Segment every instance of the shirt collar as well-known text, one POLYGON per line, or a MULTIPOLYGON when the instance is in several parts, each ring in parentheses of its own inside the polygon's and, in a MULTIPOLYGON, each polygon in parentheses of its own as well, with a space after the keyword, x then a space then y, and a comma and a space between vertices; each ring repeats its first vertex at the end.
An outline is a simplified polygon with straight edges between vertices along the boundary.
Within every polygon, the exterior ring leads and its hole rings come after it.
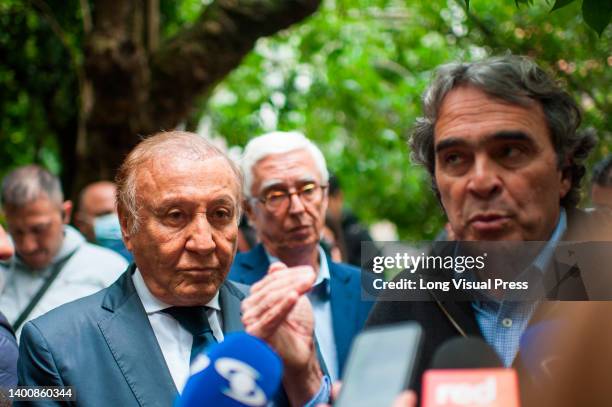
MULTIPOLYGON (((324 251, 322 247, 318 244, 319 260, 319 272, 317 273, 317 277, 313 285, 315 287, 322 283, 328 284, 330 278, 329 265, 324 251)), ((280 262, 280 259, 270 254, 264 246, 265 253, 270 263, 271 264, 275 262, 280 262)))
MULTIPOLYGON (((567 217, 565 209, 561 207, 558 221, 549 240, 532 263, 532 265, 518 275, 517 280, 524 280, 531 275, 530 270, 534 267, 542 273, 543 273, 550 261, 554 253, 556 247, 567 228, 567 217)), ((499 300, 491 297, 477 289, 477 298, 473 301, 473 305, 478 306, 480 305, 480 301, 485 300, 489 302, 486 306, 498 309, 503 300, 499 300)))
MULTIPOLYGON (((136 291, 142 303, 146 313, 149 315, 159 312, 172 306, 160 300, 153 295, 148 288, 138 268, 137 267, 132 277, 132 278, 136 291)), ((215 310, 220 311, 219 294, 218 290, 215 295, 206 305, 206 306, 215 310)))
POLYGON ((567 217, 565 209, 561 208, 558 222, 550 238, 536 259, 534 260, 533 265, 537 268, 542 272, 546 269, 554 253, 554 251, 561 238, 564 234, 567 228, 567 217))

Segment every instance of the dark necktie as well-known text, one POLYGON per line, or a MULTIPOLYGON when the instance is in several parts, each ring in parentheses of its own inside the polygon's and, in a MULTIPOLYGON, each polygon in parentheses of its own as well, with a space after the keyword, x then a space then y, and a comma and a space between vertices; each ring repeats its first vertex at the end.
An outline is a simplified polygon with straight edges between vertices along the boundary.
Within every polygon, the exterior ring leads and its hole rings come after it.
POLYGON ((208 346, 217 342, 214 336, 208 320, 206 310, 209 307, 201 306, 193 307, 172 307, 162 310, 176 319, 183 328, 193 335, 193 341, 190 358, 190 362, 208 346))

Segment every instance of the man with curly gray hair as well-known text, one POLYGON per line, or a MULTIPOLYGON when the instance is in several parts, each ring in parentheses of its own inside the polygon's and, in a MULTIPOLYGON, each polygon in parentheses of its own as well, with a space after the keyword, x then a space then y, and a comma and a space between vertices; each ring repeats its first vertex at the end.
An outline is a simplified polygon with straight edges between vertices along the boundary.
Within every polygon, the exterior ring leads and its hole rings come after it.
MULTIPOLYGON (((452 63, 439 67, 423 98, 423 117, 418 119, 410 143, 414 161, 425 166, 431 176, 432 185, 446 215, 456 241, 538 241, 542 243, 527 259, 503 257, 504 263, 522 264, 512 279, 540 272, 544 279, 557 276, 555 290, 544 298, 565 299, 588 299, 589 295, 582 280, 583 274, 559 279, 558 259, 552 254, 561 240, 610 240, 611 221, 602 213, 585 213, 576 209, 580 194, 580 182, 585 172, 583 161, 595 143, 594 137, 587 133, 576 133, 582 117, 576 102, 559 84, 532 60, 526 57, 507 55, 469 63, 452 63)), ((378 301, 368 321, 369 326, 415 319, 423 326, 426 338, 417 377, 429 364, 434 351, 448 339, 458 335, 482 337, 497 353, 505 366, 511 366, 518 358, 520 336, 543 308, 542 302, 525 301, 521 302, 509 301, 503 296, 470 297, 470 301, 443 300, 430 290, 430 301, 378 301)), ((445 255, 456 256, 461 243, 456 242, 445 245, 445 255)), ((409 278, 404 271, 397 278, 409 278)))

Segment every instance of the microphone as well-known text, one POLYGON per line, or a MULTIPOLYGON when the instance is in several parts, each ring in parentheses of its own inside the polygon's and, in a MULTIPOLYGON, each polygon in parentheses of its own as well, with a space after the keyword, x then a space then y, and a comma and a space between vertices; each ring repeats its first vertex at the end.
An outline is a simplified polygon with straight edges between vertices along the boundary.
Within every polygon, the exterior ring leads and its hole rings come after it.
POLYGON ((518 379, 515 371, 504 367, 496 353, 488 344, 478 338, 468 337, 458 337, 445 342, 436 352, 432 360, 432 369, 425 372, 422 386, 423 407, 519 407, 518 379))
POLYGON ((191 375, 184 388, 182 393, 175 402, 175 407, 192 407, 207 406, 230 407, 255 407, 266 406, 274 397, 279 387, 282 377, 282 362, 279 356, 262 340, 246 333, 241 332, 228 334, 223 342, 207 348, 206 352, 199 355, 194 359, 191 368, 191 375))

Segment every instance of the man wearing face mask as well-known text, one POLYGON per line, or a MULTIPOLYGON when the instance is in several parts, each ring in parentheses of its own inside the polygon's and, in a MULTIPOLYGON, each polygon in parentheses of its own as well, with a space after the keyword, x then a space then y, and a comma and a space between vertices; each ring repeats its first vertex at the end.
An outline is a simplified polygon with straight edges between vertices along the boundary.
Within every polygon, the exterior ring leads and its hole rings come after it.
POLYGON ((79 198, 78 207, 74 221, 75 225, 87 239, 88 241, 110 249, 122 255, 128 262, 132 262, 132 254, 126 249, 121 236, 121 231, 116 209, 116 187, 114 183, 109 181, 99 181, 87 185, 81 192, 79 198))
POLYGON ((1 190, 2 208, 6 217, 7 226, 16 252, 8 261, 0 262, 0 275, 3 282, 0 286, 0 308, 19 336, 21 324, 65 303, 96 292, 110 285, 127 268, 127 262, 119 255, 109 250, 87 243, 81 234, 69 225, 72 203, 64 200, 59 178, 37 165, 29 165, 15 169, 4 178, 1 190))

